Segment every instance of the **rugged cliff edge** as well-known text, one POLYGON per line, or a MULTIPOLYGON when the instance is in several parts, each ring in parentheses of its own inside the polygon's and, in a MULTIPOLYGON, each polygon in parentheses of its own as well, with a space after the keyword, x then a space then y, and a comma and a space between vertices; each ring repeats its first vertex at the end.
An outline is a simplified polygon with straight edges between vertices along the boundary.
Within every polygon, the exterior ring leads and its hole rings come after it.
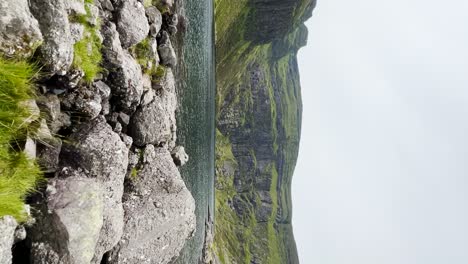
POLYGON ((16 263, 73 264, 102 263, 115 264, 168 263, 176 259, 186 240, 193 234, 195 227, 195 203, 180 174, 178 166, 184 165, 188 158, 182 146, 176 146, 177 132, 175 114, 177 107, 176 82, 172 69, 179 62, 170 39, 181 33, 172 0, 1 0, 0 5, 0 112, 0 218, 0 260, 1 264, 16 263), (28 181, 29 187, 22 186, 32 173, 38 173, 39 168, 45 178, 33 192, 34 179, 28 181), (20 199, 27 198, 24 209, 20 199), (24 96, 17 91, 24 88, 24 96), (3 102, 12 103, 6 108, 3 102), (14 116, 17 112, 26 116, 14 116))
POLYGON ((299 263, 291 223, 291 215, 292 211, 290 187, 298 152, 302 109, 299 76, 296 56, 298 49, 305 45, 307 40, 307 29, 302 22, 310 17, 315 6, 315 0, 250 0, 238 1, 216 0, 217 93, 216 193, 215 236, 215 250, 219 263, 299 263))

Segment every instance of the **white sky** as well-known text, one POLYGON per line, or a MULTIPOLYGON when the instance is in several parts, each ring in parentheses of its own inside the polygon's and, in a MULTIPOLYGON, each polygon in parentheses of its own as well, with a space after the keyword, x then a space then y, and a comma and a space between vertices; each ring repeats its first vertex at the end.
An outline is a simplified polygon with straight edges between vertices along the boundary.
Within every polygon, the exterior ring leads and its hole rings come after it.
POLYGON ((293 222, 301 263, 306 264, 468 264, 468 1, 402 0, 385 1, 371 0, 320 0, 313 16, 308 22, 310 43, 299 54, 304 109, 302 139, 299 159, 293 182, 293 222))

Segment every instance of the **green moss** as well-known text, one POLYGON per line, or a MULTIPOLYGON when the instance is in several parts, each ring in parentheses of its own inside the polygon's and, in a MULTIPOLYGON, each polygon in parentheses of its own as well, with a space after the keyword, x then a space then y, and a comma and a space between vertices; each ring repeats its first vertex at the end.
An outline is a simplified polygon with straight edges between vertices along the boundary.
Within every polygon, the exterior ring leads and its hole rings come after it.
POLYGON ((133 167, 131 171, 130 175, 132 179, 136 179, 138 175, 139 171, 136 167, 133 167))
MULTIPOLYGON (((87 13, 85 16, 75 16, 71 18, 71 21, 82 24, 85 29, 83 33, 84 37, 74 45, 74 57, 73 66, 80 69, 84 71, 84 80, 89 83, 93 81, 97 75, 101 70, 100 64, 102 60, 101 48, 102 46, 98 33, 100 29, 100 23, 97 25, 92 25, 87 21, 91 16, 91 12, 88 5, 84 5, 87 13)), ((87 4, 92 4, 95 2, 92 0, 86 0, 87 4)))
POLYGON ((24 121, 31 117, 30 111, 22 102, 33 98, 34 94, 32 86, 32 79, 37 71, 33 65, 23 61, 10 61, 0 58, 0 217, 7 215, 13 216, 20 222, 26 220, 26 215, 24 211, 24 200, 27 195, 34 191, 37 181, 41 179, 41 173, 36 163, 28 158, 24 153, 15 151, 13 148, 17 141, 22 140, 25 136, 29 123, 24 121))
POLYGON ((153 5, 153 1, 151 0, 144 0, 143 3, 143 4, 145 8, 149 7, 153 5))
POLYGON ((153 0, 152 3, 153 6, 156 6, 161 13, 161 14, 170 13, 170 8, 160 0, 153 0))

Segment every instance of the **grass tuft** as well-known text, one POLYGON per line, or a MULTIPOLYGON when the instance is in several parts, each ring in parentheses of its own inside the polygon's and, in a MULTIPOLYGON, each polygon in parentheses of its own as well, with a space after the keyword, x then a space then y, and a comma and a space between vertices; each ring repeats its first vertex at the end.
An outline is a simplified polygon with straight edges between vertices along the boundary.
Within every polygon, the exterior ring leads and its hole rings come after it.
POLYGON ((27 130, 28 122, 25 121, 31 118, 30 110, 24 102, 33 98, 32 80, 36 72, 35 67, 27 62, 21 61, 13 61, 0 58, 0 217, 7 215, 11 215, 21 222, 26 220, 26 213, 24 210, 24 200, 27 195, 34 191, 38 180, 42 179, 41 171, 36 163, 21 152, 16 152, 12 147, 13 143, 26 136, 24 134, 27 130))
MULTIPOLYGON (((81 69, 84 73, 84 79, 87 83, 91 83, 95 78, 97 74, 101 72, 100 64, 102 60, 101 48, 102 48, 101 40, 99 37, 98 33, 100 29, 100 25, 92 25, 87 21, 91 16, 91 12, 88 6, 86 4, 85 7, 87 14, 83 16, 84 15, 72 16, 69 21, 82 24, 85 28, 84 33, 84 37, 74 45, 74 59, 73 63, 74 67, 81 69)), ((92 4, 95 2, 92 0, 86 0, 85 2, 88 4, 92 4)))

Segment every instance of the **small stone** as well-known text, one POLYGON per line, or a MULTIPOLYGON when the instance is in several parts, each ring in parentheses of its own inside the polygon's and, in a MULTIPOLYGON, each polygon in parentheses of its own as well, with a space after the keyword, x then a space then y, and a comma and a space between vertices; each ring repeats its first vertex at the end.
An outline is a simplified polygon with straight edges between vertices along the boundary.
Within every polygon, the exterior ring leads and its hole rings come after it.
POLYGON ((162 31, 160 42, 158 49, 159 55, 161 60, 161 64, 166 65, 164 66, 175 67, 177 64, 177 59, 175 51, 170 40, 169 35, 166 31, 162 31))
POLYGON ((22 241, 26 239, 27 234, 26 230, 24 226, 18 226, 15 231, 14 236, 14 243, 16 243, 22 241))
POLYGON ((171 153, 173 159, 176 165, 181 166, 185 165, 188 161, 189 159, 189 157, 185 151, 185 148, 181 146, 176 146, 171 153))
POLYGON ((35 159, 37 155, 36 152, 36 142, 32 139, 29 136, 26 140, 26 142, 24 148, 24 152, 27 156, 27 157, 31 159, 35 159))

